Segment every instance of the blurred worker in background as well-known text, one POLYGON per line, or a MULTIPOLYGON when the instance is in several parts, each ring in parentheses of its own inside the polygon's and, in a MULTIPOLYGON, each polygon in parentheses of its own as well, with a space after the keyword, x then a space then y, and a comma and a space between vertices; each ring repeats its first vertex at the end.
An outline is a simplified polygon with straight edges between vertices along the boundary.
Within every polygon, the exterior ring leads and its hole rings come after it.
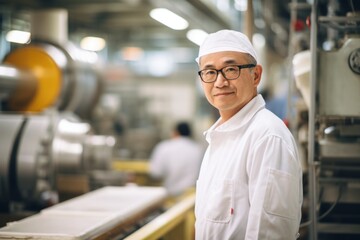
POLYGON ((265 108, 265 102, 262 96, 256 92, 261 79, 262 67, 258 64, 256 52, 246 36, 240 32, 229 30, 223 30, 209 35, 200 47, 197 61, 200 69, 199 73, 205 95, 210 104, 219 110, 220 116, 216 123, 205 132, 205 137, 209 145, 205 153, 196 187, 195 215, 196 219, 195 230, 197 240, 226 239, 246 240, 251 239, 284 239, 288 240, 297 238, 301 217, 301 208, 303 195, 302 184, 302 171, 295 142, 290 132, 281 119, 265 108))
POLYGON ((152 153, 150 160, 150 174, 153 178, 162 179, 165 187, 169 195, 173 197, 179 196, 190 188, 195 187, 196 181, 198 177, 200 167, 203 154, 202 147, 191 138, 191 129, 188 123, 184 122, 179 122, 173 130, 171 139, 165 140, 156 145, 152 153))

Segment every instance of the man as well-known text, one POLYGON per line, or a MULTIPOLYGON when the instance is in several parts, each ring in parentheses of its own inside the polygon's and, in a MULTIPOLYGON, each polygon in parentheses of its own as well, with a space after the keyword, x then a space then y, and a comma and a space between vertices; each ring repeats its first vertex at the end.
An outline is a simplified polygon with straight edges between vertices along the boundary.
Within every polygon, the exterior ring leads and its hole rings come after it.
POLYGON ((203 154, 202 149, 198 143, 191 139, 191 129, 187 122, 179 122, 174 129, 172 138, 161 142, 155 147, 150 160, 150 175, 155 178, 159 178, 164 181, 164 185, 169 195, 173 197, 179 196, 190 188, 195 187, 197 177, 198 177, 200 167, 203 154))
POLYGON ((294 139, 288 129, 281 120, 265 108, 265 102, 257 90, 261 78, 262 68, 257 62, 256 52, 247 37, 242 33, 230 30, 221 30, 208 36, 200 47, 197 61, 200 69, 199 73, 205 95, 210 104, 219 110, 220 116, 216 123, 205 132, 205 137, 209 145, 204 156, 196 188, 195 219, 196 240, 225 240, 232 239, 239 240, 276 239, 289 240, 297 238, 301 216, 302 194, 302 171, 294 139))

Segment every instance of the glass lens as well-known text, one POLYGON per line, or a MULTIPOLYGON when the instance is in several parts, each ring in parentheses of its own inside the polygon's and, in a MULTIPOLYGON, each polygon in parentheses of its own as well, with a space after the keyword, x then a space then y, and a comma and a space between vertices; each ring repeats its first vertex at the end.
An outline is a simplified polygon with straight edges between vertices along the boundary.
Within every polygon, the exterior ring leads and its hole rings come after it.
POLYGON ((228 80, 232 80, 237 79, 240 75, 241 67, 245 68, 252 67, 254 66, 250 65, 230 65, 232 66, 227 66, 219 70, 213 69, 206 69, 199 72, 201 77, 202 81, 207 82, 212 82, 216 81, 217 75, 218 77, 218 72, 222 71, 221 72, 222 76, 226 79, 228 80))
POLYGON ((201 71, 201 76, 202 80, 206 82, 210 82, 215 80, 217 76, 217 71, 212 69, 209 69, 201 71))
POLYGON ((238 66, 230 66, 223 68, 222 71, 223 74, 226 79, 231 80, 235 79, 239 77, 240 70, 238 66))

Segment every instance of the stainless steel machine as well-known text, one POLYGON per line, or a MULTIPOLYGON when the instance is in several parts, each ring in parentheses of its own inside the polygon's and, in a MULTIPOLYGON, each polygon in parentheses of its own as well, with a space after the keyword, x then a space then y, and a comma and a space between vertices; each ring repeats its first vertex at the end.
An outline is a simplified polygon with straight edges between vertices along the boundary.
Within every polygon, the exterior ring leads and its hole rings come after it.
POLYGON ((57 190, 58 189, 57 176, 67 174, 78 175, 91 174, 91 170, 106 170, 110 169, 112 149, 115 143, 114 137, 95 135, 91 133, 91 129, 89 124, 82 122, 72 116, 68 116, 55 112, 50 113, 38 114, 0 114, 1 150, 2 154, 0 160, 1 171, 0 176, 1 210, 10 212, 29 208, 33 208, 37 209, 52 205, 58 202, 57 190))
POLYGON ((355 1, 330 1, 314 1, 311 7, 311 41, 309 69, 306 87, 302 89, 304 97, 308 99, 308 142, 306 150, 308 154, 309 218, 302 226, 309 226, 309 239, 359 239, 360 233, 360 122, 360 21, 359 8, 355 6, 355 1))
POLYGON ((35 12, 33 17, 31 42, 8 53, 0 66, 0 153, 0 212, 12 213, 29 209, 40 209, 54 204, 59 201, 59 191, 67 188, 72 190, 76 184, 83 186, 82 193, 91 189, 87 184, 94 171, 110 171, 113 149, 116 140, 111 136, 97 135, 94 131, 89 120, 93 109, 102 93, 103 80, 94 63, 88 61, 90 53, 79 50, 67 41, 67 30, 66 11, 60 10, 35 12), (63 176, 72 176, 74 181, 65 181, 63 176), (85 176, 85 180, 76 182, 76 176, 85 176))

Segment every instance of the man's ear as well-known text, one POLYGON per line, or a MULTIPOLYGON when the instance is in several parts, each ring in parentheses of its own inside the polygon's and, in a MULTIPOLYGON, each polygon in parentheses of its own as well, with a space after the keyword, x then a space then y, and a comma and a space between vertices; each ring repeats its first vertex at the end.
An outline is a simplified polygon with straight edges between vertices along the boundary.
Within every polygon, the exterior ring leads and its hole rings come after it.
POLYGON ((256 67, 254 67, 253 73, 254 79, 254 83, 257 87, 260 84, 262 72, 262 66, 260 65, 256 65, 256 67))

